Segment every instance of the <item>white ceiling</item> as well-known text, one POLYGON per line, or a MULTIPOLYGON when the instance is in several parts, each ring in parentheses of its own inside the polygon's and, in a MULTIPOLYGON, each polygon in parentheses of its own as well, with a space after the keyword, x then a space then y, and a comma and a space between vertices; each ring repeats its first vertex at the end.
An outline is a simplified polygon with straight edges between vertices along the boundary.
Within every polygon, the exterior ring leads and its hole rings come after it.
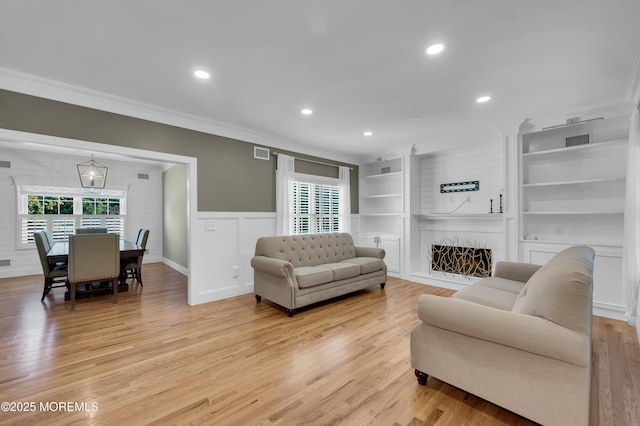
POLYGON ((381 0, 180 0, 133 1, 129 0, 1 0, 0 5, 0 70, 42 78, 118 97, 198 119, 248 130, 261 137, 283 142, 301 151, 320 150, 348 157, 418 145, 434 144, 505 126, 516 126, 526 119, 630 101, 637 80, 640 45, 640 0, 473 1, 381 0), (435 42, 445 43, 445 51, 434 58, 424 54, 426 47, 435 42), (191 72, 196 68, 207 69, 213 76, 208 82, 196 81, 191 72), (493 97, 489 103, 477 104, 474 99, 486 93, 493 97), (303 107, 311 107, 315 113, 307 118, 299 113, 303 107), (365 129, 374 132, 372 137, 362 136, 365 129))

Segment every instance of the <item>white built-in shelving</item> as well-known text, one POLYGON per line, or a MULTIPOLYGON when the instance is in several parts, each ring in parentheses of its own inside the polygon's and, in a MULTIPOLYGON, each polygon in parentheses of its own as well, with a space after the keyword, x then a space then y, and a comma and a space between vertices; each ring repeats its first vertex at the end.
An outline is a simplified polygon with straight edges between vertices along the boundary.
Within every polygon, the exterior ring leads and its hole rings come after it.
POLYGON ((559 251, 573 245, 587 245, 595 249, 594 278, 594 313, 621 319, 624 312, 624 292, 622 282, 622 253, 624 226, 625 193, 629 115, 623 114, 520 135, 520 153, 519 158, 520 180, 519 187, 520 257, 522 261, 542 264, 559 251), (571 146, 571 142, 581 138, 581 144, 571 146))
POLYGON ((359 240, 361 245, 384 248, 386 253, 385 260, 389 271, 399 273, 401 264, 400 249, 400 244, 404 229, 403 225, 404 211, 404 176, 403 157, 388 159, 383 159, 365 164, 360 167, 360 229, 359 240))
POLYGON ((592 244, 621 245, 623 228, 626 166, 626 135, 628 131, 628 118, 617 117, 586 122, 522 135, 521 148, 521 239, 529 241, 564 242, 592 244), (582 136, 587 143, 567 147, 567 140, 582 136))

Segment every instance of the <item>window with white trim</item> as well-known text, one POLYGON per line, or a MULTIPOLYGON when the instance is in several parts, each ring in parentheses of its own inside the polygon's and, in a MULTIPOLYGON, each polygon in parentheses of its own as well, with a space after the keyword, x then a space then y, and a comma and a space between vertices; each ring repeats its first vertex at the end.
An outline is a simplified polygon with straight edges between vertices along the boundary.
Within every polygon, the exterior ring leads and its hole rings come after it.
POLYGON ((28 248, 33 247, 34 239, 33 234, 43 230, 47 231, 53 241, 66 241, 69 235, 74 235, 77 228, 106 228, 109 233, 118 233, 121 239, 124 238, 126 211, 126 191, 104 190, 94 193, 86 193, 80 188, 70 188, 35 186, 17 186, 18 208, 18 233, 17 240, 19 248, 28 248))
POLYGON ((340 190, 337 179, 325 178, 319 176, 296 174, 293 189, 291 215, 291 235, 339 232, 340 212, 340 190))

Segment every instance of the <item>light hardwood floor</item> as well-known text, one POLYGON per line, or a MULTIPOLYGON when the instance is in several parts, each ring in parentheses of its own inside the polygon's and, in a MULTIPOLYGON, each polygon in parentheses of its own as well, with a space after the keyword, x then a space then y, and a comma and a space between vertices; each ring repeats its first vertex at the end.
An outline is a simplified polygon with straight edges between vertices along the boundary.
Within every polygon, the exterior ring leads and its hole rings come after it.
MULTIPOLYGON (((0 279, 0 398, 33 412, 0 412, 0 424, 103 424, 326 425, 330 424, 363 425, 528 425, 530 421, 431 377, 427 386, 418 386, 409 362, 409 335, 418 320, 415 313, 416 297, 425 292, 448 295, 451 291, 391 278, 382 292, 377 287, 299 312, 293 318, 267 301, 256 303, 252 294, 192 307, 187 305, 186 277, 159 263, 145 266, 145 287, 133 285, 131 291, 119 294, 118 305, 113 304, 110 295, 79 300, 74 313, 58 288, 40 303, 42 276, 0 279), (77 411, 84 402, 86 411, 77 411)), ((640 425, 640 348, 633 328, 622 322, 597 317, 594 321, 593 352, 592 425, 640 425)))

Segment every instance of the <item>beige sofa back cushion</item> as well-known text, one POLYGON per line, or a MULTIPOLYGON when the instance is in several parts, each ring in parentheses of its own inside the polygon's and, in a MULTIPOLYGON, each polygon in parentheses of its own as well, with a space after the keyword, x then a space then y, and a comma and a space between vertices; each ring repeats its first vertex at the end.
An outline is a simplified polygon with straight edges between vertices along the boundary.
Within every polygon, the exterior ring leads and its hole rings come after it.
POLYGON ((584 246, 576 246, 562 251, 556 255, 545 265, 532 275, 516 299, 511 311, 541 317, 565 327, 582 332, 586 332, 590 329, 591 309, 590 297, 592 290, 592 276, 593 262, 595 253, 592 248, 584 246))
POLYGON ((356 257, 356 249, 351 235, 347 233, 333 233, 329 234, 321 234, 286 236, 268 237, 259 238, 256 244, 255 256, 265 256, 290 262, 294 268, 306 266, 315 266, 323 264, 339 262, 356 257))

